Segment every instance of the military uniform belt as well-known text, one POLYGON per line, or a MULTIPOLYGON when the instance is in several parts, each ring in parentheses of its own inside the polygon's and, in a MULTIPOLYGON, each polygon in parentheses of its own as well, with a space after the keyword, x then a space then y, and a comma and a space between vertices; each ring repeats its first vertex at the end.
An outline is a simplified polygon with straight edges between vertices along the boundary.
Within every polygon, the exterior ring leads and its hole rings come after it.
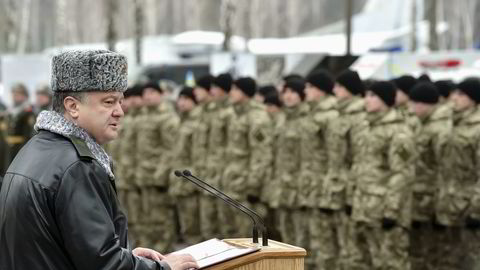
POLYGON ((6 139, 7 144, 11 145, 20 144, 24 143, 25 141, 25 137, 21 136, 7 136, 6 139))

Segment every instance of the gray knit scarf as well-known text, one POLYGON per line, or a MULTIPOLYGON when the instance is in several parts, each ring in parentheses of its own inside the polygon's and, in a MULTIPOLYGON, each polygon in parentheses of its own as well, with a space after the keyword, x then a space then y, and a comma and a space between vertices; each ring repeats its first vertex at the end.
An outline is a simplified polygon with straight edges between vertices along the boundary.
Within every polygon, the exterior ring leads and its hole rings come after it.
POLYGON ((84 129, 78 126, 74 123, 68 120, 58 113, 53 111, 43 111, 38 115, 36 123, 34 127, 37 132, 40 130, 45 130, 64 136, 69 137, 71 136, 76 137, 86 142, 86 144, 94 156, 96 160, 100 163, 107 173, 113 181, 114 177, 110 163, 110 158, 104 149, 96 142, 94 138, 89 135, 84 129))

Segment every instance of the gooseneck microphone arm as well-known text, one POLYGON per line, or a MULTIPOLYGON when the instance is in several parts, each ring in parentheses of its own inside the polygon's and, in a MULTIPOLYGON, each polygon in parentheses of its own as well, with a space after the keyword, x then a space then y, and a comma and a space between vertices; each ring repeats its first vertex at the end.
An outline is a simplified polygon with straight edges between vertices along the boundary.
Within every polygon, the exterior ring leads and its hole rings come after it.
POLYGON ((256 219, 246 210, 236 204, 234 200, 229 197, 225 194, 224 194, 220 191, 212 187, 206 183, 202 181, 194 181, 196 180, 190 178, 185 174, 177 170, 173 173, 178 177, 181 177, 186 179, 202 189, 205 190, 213 195, 218 198, 219 198, 231 206, 239 210, 248 216, 252 221, 253 225, 252 238, 254 243, 258 243, 258 228, 256 219))
MULTIPOLYGON (((258 233, 255 229, 258 222, 262 225, 262 246, 268 246, 268 231, 264 221, 256 212, 250 209, 239 202, 233 199, 223 192, 214 187, 202 180, 195 176, 188 170, 184 170, 182 174, 186 178, 195 183, 199 186, 198 182, 202 184, 204 189, 205 189, 211 193, 215 193, 218 197, 222 197, 222 200, 231 202, 229 204, 238 209, 245 213, 252 219, 254 220, 254 230, 255 230, 254 237, 256 234, 258 238, 258 233), (189 177, 193 178, 197 181, 193 181, 189 177), (210 191, 206 189, 207 186, 210 190, 210 191)), ((255 242, 255 238, 253 243, 259 243, 255 242)))

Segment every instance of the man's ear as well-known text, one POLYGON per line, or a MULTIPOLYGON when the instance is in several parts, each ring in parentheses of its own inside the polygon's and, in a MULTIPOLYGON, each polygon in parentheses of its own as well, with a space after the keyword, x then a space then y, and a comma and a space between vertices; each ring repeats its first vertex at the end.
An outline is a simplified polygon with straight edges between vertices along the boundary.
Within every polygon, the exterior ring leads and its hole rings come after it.
POLYGON ((72 117, 73 119, 77 119, 79 115, 79 105, 80 101, 72 97, 68 96, 64 99, 63 105, 64 103, 65 113, 66 113, 72 117))

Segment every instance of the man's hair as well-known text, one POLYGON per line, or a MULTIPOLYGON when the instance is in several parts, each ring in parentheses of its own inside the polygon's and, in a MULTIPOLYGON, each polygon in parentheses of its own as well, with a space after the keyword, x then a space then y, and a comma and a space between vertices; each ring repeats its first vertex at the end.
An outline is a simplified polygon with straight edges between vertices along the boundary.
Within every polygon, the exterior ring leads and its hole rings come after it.
POLYGON ((60 92, 55 92, 52 99, 52 110, 60 114, 64 114, 65 112, 64 102, 65 98, 70 97, 72 97, 82 102, 86 99, 86 92, 64 92, 58 91, 60 92))

